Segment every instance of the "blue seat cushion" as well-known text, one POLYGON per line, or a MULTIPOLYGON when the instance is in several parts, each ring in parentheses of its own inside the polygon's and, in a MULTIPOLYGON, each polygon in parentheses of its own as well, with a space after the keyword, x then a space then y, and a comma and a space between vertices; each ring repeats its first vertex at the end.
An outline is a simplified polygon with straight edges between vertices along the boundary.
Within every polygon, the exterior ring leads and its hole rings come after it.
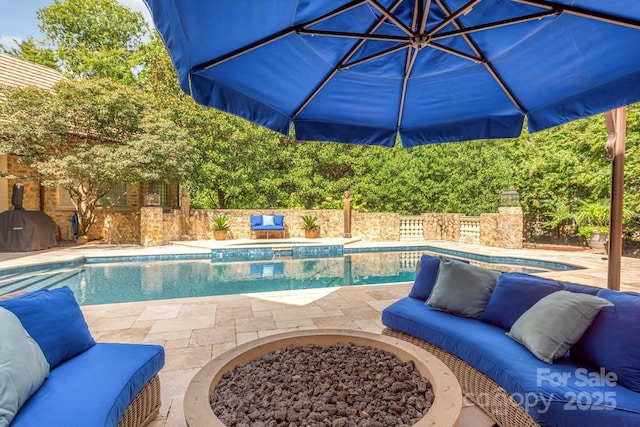
POLYGON ((490 323, 503 329, 508 331, 520 316, 532 307, 537 302, 544 297, 552 293, 564 289, 562 285, 553 280, 521 273, 503 273, 500 277, 485 309, 479 320, 485 322, 490 323))
POLYGON ((30 292, 8 300, 0 302, 1 306, 13 312, 20 320, 26 330, 39 345, 52 369, 64 361, 84 351, 96 343, 91 335, 83 315, 71 289, 65 286, 60 288, 49 290, 44 289, 30 292))
POLYGON ((98 343, 87 350, 53 369, 45 382, 20 410, 12 422, 11 427, 35 427, 45 425, 49 427, 89 426, 94 427, 115 427, 131 402, 147 383, 157 374, 164 364, 164 348, 156 345, 105 343, 98 343))
MULTIPOLYGON (((492 379, 522 404, 534 420, 542 426, 640 426, 640 394, 603 379, 589 366, 565 356, 550 365, 538 359, 523 346, 509 338, 502 328, 476 320, 457 316, 431 308, 418 299, 405 297, 386 308, 382 314, 382 321, 385 326, 411 335, 437 346, 461 359, 474 368, 492 379), (589 382, 590 374, 596 375, 601 380, 589 382)), ((475 399, 488 399, 492 396, 468 396, 475 399)))

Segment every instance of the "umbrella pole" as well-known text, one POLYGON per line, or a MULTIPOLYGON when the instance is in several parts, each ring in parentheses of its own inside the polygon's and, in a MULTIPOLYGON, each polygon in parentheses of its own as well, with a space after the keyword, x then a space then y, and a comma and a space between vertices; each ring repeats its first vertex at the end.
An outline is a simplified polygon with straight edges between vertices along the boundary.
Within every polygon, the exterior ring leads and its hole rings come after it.
POLYGON ((612 174, 611 195, 610 220, 610 227, 608 259, 608 288, 614 290, 620 290, 622 246, 622 224, 624 177, 624 164, 626 137, 626 107, 621 107, 612 112, 615 119, 615 128, 616 136, 613 148, 612 174))

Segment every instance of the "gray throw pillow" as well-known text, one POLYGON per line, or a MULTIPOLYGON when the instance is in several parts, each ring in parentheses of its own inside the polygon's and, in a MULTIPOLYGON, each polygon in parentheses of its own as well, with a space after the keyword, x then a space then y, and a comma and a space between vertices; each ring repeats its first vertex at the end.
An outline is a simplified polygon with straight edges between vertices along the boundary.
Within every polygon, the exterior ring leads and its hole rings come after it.
POLYGON ((483 312, 502 272, 487 269, 447 258, 441 257, 439 270, 433 290, 426 304, 434 308, 452 313, 462 317, 479 318, 483 312))
POLYGON ((518 318, 507 335, 523 345, 538 358, 548 363, 553 363, 553 360, 564 356, 573 344, 579 340, 603 307, 614 305, 606 299, 583 293, 576 293, 562 290, 553 293, 541 299, 518 318))
POLYGON ((42 351, 38 345, 26 331, 17 317, 10 311, 0 307, 0 427, 9 425, 20 408, 27 400, 42 384, 49 373, 49 365, 42 351))

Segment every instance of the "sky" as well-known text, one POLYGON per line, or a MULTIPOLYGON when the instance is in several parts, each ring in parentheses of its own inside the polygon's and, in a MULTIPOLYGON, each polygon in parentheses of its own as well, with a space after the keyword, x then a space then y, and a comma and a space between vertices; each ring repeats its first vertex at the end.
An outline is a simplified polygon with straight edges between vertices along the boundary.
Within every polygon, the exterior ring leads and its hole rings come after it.
MULTIPOLYGON (((49 5, 53 3, 53 0, 0 0, 0 43, 7 48, 15 47, 12 39, 24 40, 30 35, 37 39, 43 38, 38 28, 39 22, 36 15, 36 10, 49 5)), ((151 22, 150 14, 142 0, 118 0, 118 2, 136 12, 142 12, 149 22, 151 22)))

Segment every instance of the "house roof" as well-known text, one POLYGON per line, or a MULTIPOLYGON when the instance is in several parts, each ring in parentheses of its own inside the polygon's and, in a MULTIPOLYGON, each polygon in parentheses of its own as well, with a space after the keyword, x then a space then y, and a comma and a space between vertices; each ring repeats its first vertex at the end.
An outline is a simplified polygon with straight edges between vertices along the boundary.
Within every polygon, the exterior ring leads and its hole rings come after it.
POLYGON ((0 53, 0 86, 24 87, 33 86, 44 89, 50 89, 57 82, 66 78, 57 71, 47 67, 14 57, 6 54, 0 53))

